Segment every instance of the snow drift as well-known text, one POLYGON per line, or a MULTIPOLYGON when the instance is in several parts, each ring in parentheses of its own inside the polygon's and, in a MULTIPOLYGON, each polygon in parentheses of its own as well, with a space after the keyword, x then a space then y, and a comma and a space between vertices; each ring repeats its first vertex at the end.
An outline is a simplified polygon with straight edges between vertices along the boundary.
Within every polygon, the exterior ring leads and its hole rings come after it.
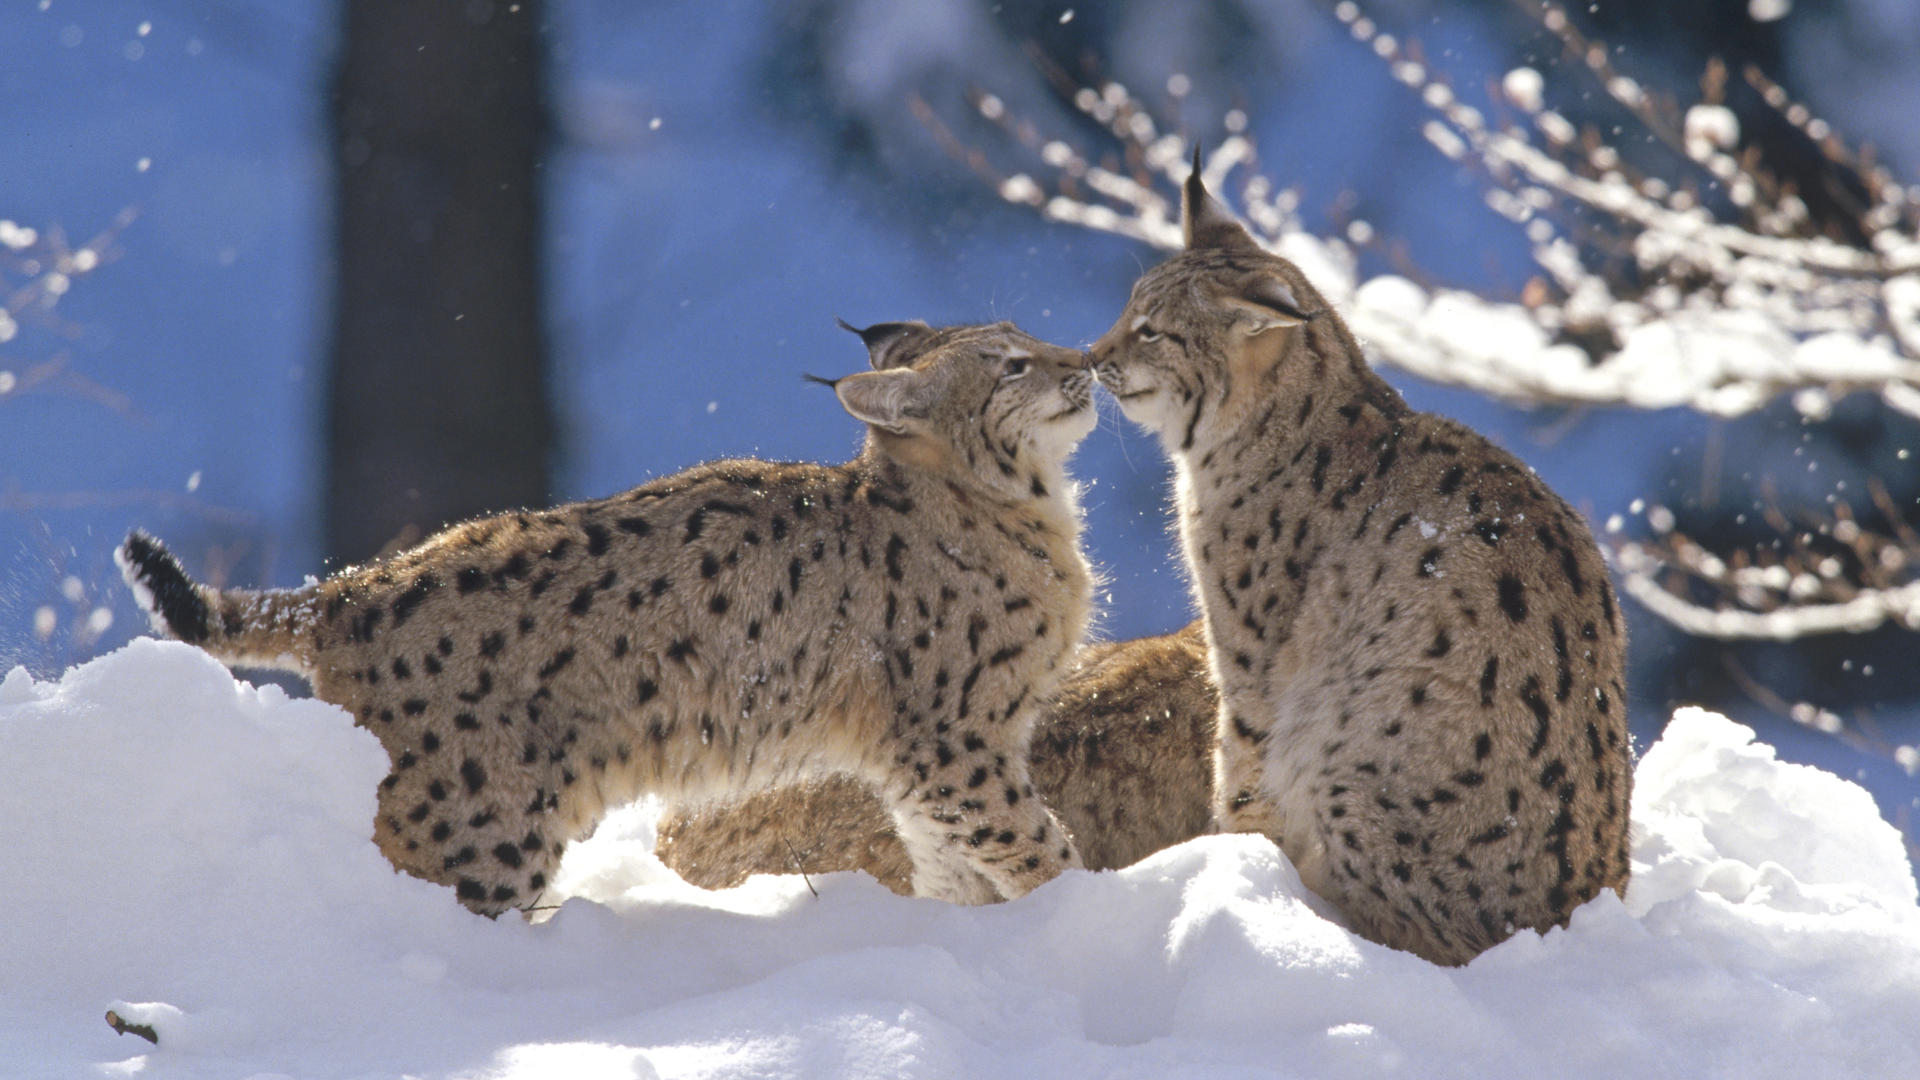
POLYGON ((1017 902, 975 909, 896 897, 862 875, 761 879, 715 894, 686 886, 652 858, 652 820, 643 807, 621 813, 569 854, 558 888, 574 896, 542 923, 472 916, 445 889, 394 873, 366 837, 385 758, 374 740, 334 707, 247 685, 192 648, 142 639, 45 683, 17 668, 0 683, 0 813, 9 837, 0 872, 15 905, 0 926, 0 1060, 7 1075, 601 1077, 1365 1076, 1910 1076, 1920 1053, 1920 910, 1901 839, 1859 787, 1811 768, 1782 763, 1748 729, 1701 710, 1681 710, 1638 764, 1635 798, 1635 880, 1625 900, 1606 894, 1577 911, 1568 930, 1515 937, 1461 969, 1444 969, 1361 940, 1325 917, 1276 848, 1256 837, 1203 837, 1115 873, 1072 872, 1017 902), (101 1019, 108 1008, 158 1031, 159 1045, 113 1033, 101 1019))

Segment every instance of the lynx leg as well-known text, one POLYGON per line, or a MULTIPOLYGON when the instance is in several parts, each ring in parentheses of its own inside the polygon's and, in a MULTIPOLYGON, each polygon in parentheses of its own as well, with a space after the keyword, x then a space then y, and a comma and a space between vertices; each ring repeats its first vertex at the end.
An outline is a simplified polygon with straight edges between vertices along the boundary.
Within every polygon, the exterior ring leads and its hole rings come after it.
POLYGON ((912 866, 882 800, 867 782, 850 775, 833 775, 821 779, 760 792, 735 802, 698 807, 673 806, 659 821, 656 854, 689 883, 708 889, 731 888, 755 873, 821 873, 863 869, 899 895, 914 895, 912 866))
POLYGON ((968 734, 958 750, 944 740, 933 743, 931 759, 915 762, 915 773, 927 778, 893 800, 891 808, 903 842, 913 860, 915 893, 970 904, 1017 898, 1070 867, 1082 866, 1068 834, 1032 789, 1025 753, 990 742, 979 735, 968 734))
POLYGON ((444 752, 414 761, 412 754, 403 754, 380 790, 373 837, 381 850, 399 869, 453 887, 461 904, 486 916, 537 904, 571 835, 557 834, 562 824, 548 789, 535 783, 532 774, 488 775, 487 766, 468 758, 448 758, 444 752))
POLYGON ((912 895, 971 905, 997 902, 1003 898, 995 885, 963 850, 964 842, 951 825, 942 823, 927 806, 910 796, 893 803, 891 810, 897 831, 912 863, 911 889, 912 895))
POLYGON ((1244 723, 1236 724, 1223 707, 1217 719, 1218 736, 1215 740, 1213 800, 1216 831, 1224 833, 1257 833, 1277 838, 1282 834, 1279 809, 1266 793, 1264 744, 1268 734, 1264 730, 1250 736, 1235 729, 1247 727, 1244 723))

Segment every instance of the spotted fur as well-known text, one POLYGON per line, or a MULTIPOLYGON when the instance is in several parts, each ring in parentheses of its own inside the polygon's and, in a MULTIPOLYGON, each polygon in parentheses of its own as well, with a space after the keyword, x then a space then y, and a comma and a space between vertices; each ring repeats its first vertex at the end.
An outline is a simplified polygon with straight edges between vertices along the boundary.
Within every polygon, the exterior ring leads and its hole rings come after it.
POLYGON ((1627 883, 1630 767, 1624 688, 1625 631, 1603 563, 1584 521, 1513 456, 1457 422, 1413 411, 1369 368, 1348 328, 1294 265, 1261 249, 1200 185, 1196 171, 1185 204, 1187 251, 1141 277, 1120 320, 1092 349, 1098 376, 1130 417, 1158 433, 1176 467, 1178 522, 1223 701, 1216 725, 1216 813, 1222 828, 1274 836, 1310 886, 1339 906, 1365 935, 1443 963, 1461 963, 1518 930, 1563 925, 1578 903, 1627 883))
MULTIPOLYGON (((1197 622, 1174 635, 1088 646, 1035 728, 1029 756, 1034 788, 1071 832, 1087 868, 1119 868, 1208 831, 1211 818, 1211 731, 1218 700, 1207 677, 1205 639, 1197 622)), ((911 864, 880 798, 861 780, 839 775, 794 787, 761 792, 737 803, 671 811, 659 821, 658 855, 691 883, 710 888, 734 886, 751 874, 865 870, 897 893, 911 893, 911 864)))
POLYGON ((159 542, 136 532, 121 549, 122 566, 161 628, 228 661, 292 667, 382 741, 392 765, 380 786, 373 838, 398 868, 453 887, 464 904, 485 914, 537 904, 567 843, 591 831, 606 809, 651 792, 680 802, 730 796, 833 772, 856 774, 880 792, 912 862, 915 892, 969 903, 1018 896, 1077 861, 1068 837, 1031 788, 1025 754, 1034 717, 1074 655, 1089 615, 1090 571, 1078 547, 1079 515, 1062 463, 1095 422, 1082 354, 1035 340, 1007 324, 942 329, 902 322, 862 330, 875 369, 833 382, 840 400, 870 431, 862 454, 837 467, 742 460, 709 463, 608 499, 468 521, 402 553, 291 591, 217 591, 193 584, 159 542))

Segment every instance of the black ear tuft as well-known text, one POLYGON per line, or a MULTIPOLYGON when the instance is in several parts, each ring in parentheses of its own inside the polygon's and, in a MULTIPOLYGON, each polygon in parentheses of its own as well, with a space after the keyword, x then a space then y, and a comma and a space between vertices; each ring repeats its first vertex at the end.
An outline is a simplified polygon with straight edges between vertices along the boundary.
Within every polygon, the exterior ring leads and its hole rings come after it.
POLYGON ((870 362, 874 370, 884 370, 905 365, 917 356, 919 347, 934 334, 933 328, 920 321, 878 323, 862 329, 854 326, 841 319, 836 319, 838 325, 860 337, 869 350, 870 362))
POLYGON ((1183 187, 1182 210, 1183 235, 1188 250, 1242 246, 1258 249, 1258 245, 1225 207, 1207 191, 1201 177, 1201 152, 1196 144, 1192 171, 1183 187))

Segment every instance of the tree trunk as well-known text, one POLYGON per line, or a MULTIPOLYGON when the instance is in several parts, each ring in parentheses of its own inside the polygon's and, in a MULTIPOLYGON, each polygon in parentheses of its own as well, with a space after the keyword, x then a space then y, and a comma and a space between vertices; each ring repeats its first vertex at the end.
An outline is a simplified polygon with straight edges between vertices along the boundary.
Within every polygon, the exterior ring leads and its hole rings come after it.
POLYGON ((328 393, 325 553, 336 565, 359 560, 479 512, 547 502, 554 427, 548 389, 542 300, 540 162, 548 129, 538 0, 345 0, 345 35, 333 98, 337 253, 328 393))

